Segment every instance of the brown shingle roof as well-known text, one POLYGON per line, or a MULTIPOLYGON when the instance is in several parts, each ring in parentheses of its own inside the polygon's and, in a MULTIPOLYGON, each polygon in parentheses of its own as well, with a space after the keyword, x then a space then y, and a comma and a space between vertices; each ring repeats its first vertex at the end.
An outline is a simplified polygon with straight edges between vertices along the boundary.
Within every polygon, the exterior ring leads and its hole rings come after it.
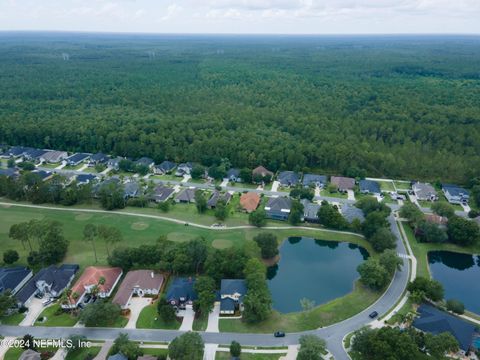
POLYGON ((346 177, 340 177, 332 176, 331 179, 331 183, 335 185, 340 189, 338 190, 351 190, 354 188, 355 184, 355 179, 346 177))
POLYGON ((112 302, 121 306, 122 307, 126 306, 135 288, 143 289, 144 290, 149 289, 153 289, 160 290, 163 283, 164 279, 163 275, 154 273, 152 270, 137 270, 128 272, 120 286, 112 302))
POLYGON ((273 172, 269 171, 269 170, 262 166, 258 166, 257 168, 253 169, 252 174, 255 175, 261 175, 262 177, 269 176, 273 177, 273 172))
POLYGON ((429 222, 434 223, 440 225, 446 225, 448 222, 448 218, 446 217, 440 216, 436 214, 426 214, 425 216, 425 220, 429 222))
POLYGON ((248 192, 241 195, 240 199, 240 203, 243 208, 248 212, 251 212, 257 209, 258 206, 260 201, 260 195, 256 193, 252 192, 248 192))

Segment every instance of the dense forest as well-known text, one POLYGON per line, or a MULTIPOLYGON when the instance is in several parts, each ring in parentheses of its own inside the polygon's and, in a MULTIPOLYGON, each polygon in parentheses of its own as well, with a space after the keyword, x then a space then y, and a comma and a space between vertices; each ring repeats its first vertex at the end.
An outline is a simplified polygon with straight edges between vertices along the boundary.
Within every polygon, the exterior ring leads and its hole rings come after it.
POLYGON ((92 152, 100 151, 130 157, 150 156, 156 160, 198 161, 210 166, 227 157, 237 167, 252 167, 262 164, 272 169, 312 170, 329 174, 345 174, 358 169, 369 175, 414 179, 442 180, 462 183, 477 175, 480 168, 480 37, 353 37, 177 36, 33 33, 0 33, 0 141, 7 144, 92 152))

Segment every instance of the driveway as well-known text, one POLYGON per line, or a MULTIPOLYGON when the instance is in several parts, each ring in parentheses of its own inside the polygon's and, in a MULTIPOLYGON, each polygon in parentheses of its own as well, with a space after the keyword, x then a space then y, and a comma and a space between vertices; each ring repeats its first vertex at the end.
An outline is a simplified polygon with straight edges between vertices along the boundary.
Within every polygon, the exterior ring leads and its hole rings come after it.
POLYGON ((8 345, 9 342, 15 340, 15 337, 6 337, 1 341, 0 342, 0 359, 3 359, 5 354, 10 348, 8 345))
POLYGON ((278 190, 278 188, 280 184, 278 181, 274 181, 272 185, 271 192, 277 192, 278 190))
POLYGON ((205 344, 205 348, 204 353, 203 360, 215 360, 216 356, 216 352, 218 347, 218 344, 205 344))
POLYGON ((124 327, 127 329, 135 329, 136 327, 136 323, 141 312, 145 307, 151 304, 152 300, 151 298, 141 297, 132 297, 129 304, 130 314, 129 320, 126 326, 124 327))
POLYGON ((353 190, 347 190, 347 199, 350 200, 355 201, 355 195, 353 190))
POLYGON ((106 360, 108 355, 109 351, 113 344, 113 341, 106 341, 103 345, 100 351, 96 357, 95 356, 94 360, 106 360))
POLYGON ((184 314, 182 323, 179 330, 182 331, 191 331, 195 314, 193 310, 192 306, 187 306, 186 310, 183 312, 184 314))
POLYGON ((280 360, 294 360, 297 358, 299 347, 298 345, 291 345, 289 346, 288 347, 288 351, 286 355, 281 357, 280 356, 280 360))
POLYGON ((206 332, 219 332, 219 325, 220 307, 220 303, 216 302, 213 309, 209 314, 208 320, 208 324, 206 330, 206 332))
POLYGON ((38 299, 34 297, 33 297, 28 307, 28 312, 27 312, 25 317, 19 325, 22 326, 31 326, 33 325, 35 321, 45 308, 42 303, 46 299, 38 299))

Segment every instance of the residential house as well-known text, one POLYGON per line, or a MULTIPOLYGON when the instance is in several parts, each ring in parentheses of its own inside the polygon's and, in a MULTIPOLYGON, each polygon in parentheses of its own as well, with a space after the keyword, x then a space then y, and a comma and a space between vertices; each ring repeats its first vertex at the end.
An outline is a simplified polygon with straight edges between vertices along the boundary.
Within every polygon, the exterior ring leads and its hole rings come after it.
POLYGON ((18 267, 4 268, 0 268, 0 294, 8 290, 13 295, 17 294, 20 289, 34 276, 31 270, 25 267, 17 266, 18 267))
POLYGON ((176 171, 175 176, 183 177, 185 175, 190 175, 191 171, 193 168, 193 164, 189 162, 185 163, 183 163, 179 164, 176 171))
POLYGON ((428 222, 433 223, 437 225, 445 227, 446 226, 448 222, 448 218, 446 217, 435 214, 431 213, 433 214, 425 214, 425 220, 428 222))
POLYGON ((8 156, 6 157, 18 158, 22 157, 25 152, 29 150, 29 148, 21 146, 14 146, 10 148, 4 155, 8 156))
POLYGON ((264 209, 265 209, 267 218, 278 220, 288 220, 291 208, 292 200, 287 197, 277 197, 275 198, 269 198, 268 202, 264 209))
POLYGON ((263 166, 259 166, 252 170, 252 177, 254 180, 254 182, 256 178, 258 183, 259 182, 263 182, 263 180, 264 179, 269 178, 267 179, 272 179, 274 174, 263 166), (262 179, 261 181, 259 181, 257 180, 260 178, 262 179))
POLYGON ((43 157, 41 156, 47 152, 46 150, 32 148, 28 148, 23 154, 23 158, 25 162, 26 161, 37 163, 40 162, 40 158, 43 157))
POLYGON ((346 192, 349 190, 353 190, 355 185, 355 179, 347 177, 342 177, 332 176, 330 182, 335 185, 336 185, 339 191, 342 192, 346 192))
POLYGON ((343 216, 347 221, 350 225, 353 221, 357 220, 361 222, 362 224, 365 220, 365 218, 364 214, 362 210, 354 206, 346 204, 344 204, 341 209, 341 212, 343 216))
POLYGON ((124 160, 124 158, 120 157, 116 157, 114 158, 110 158, 107 162, 107 167, 108 167, 116 171, 120 170, 119 169, 119 165, 122 160, 124 160))
POLYGON ((195 278, 189 278, 175 278, 170 285, 166 295, 166 299, 174 308, 179 309, 184 309, 188 306, 191 306, 195 300, 197 300, 198 296, 194 288, 195 284, 195 278))
POLYGON ((292 171, 283 171, 278 174, 278 175, 277 179, 281 185, 285 187, 289 187, 294 186, 300 183, 300 175, 292 171))
POLYGON ((98 177, 92 174, 80 174, 76 176, 76 178, 77 184, 81 185, 88 184, 94 182, 97 178, 98 177))
POLYGON ((316 223, 319 221, 318 212, 321 206, 321 205, 312 202, 306 199, 300 200, 304 207, 304 221, 312 223, 316 223))
POLYGON ((162 185, 158 185, 154 190, 154 192, 152 196, 153 200, 158 203, 166 201, 175 191, 173 188, 167 187, 162 185))
POLYGON ((379 183, 375 181, 371 180, 364 179, 359 181, 359 189, 362 194, 380 195, 381 191, 379 183))
POLYGON ((242 181, 242 179, 240 177, 240 170, 236 168, 232 168, 228 170, 225 178, 230 182, 237 183, 235 182, 241 183, 242 181))
POLYGON ((422 304, 417 310, 419 316, 415 318, 412 325, 419 330, 436 335, 446 332, 450 333, 457 341, 461 350, 466 354, 471 348, 476 326, 469 322, 458 317, 438 309, 431 305, 427 304, 422 304))
POLYGON ((54 174, 53 172, 42 170, 35 170, 31 172, 34 173, 38 175, 41 179, 42 181, 46 181, 52 178, 54 174))
POLYGON ((116 294, 112 302, 119 305, 123 310, 129 307, 132 296, 143 297, 147 295, 155 296, 159 294, 161 288, 164 282, 164 276, 160 274, 156 273, 152 270, 135 270, 127 273, 116 294))
POLYGON ((99 197, 100 190, 104 187, 108 186, 111 184, 120 184, 120 179, 117 177, 111 177, 106 179, 101 182, 96 183, 92 188, 92 192, 94 197, 99 197))
POLYGON ((28 350, 23 351, 19 358, 19 360, 41 360, 41 354, 31 349, 26 349, 28 350))
POLYGON ((138 166, 144 166, 150 169, 152 169, 153 168, 155 164, 153 159, 146 157, 141 157, 141 158, 135 161, 135 165, 138 166))
POLYGON ((138 182, 134 181, 129 181, 124 184, 124 198, 126 199, 136 197, 140 195, 140 186, 138 182))
POLYGON ((430 184, 417 182, 417 183, 413 184, 412 189, 417 199, 417 200, 424 201, 434 201, 438 200, 438 198, 436 190, 430 184))
POLYGON ((66 161, 67 165, 72 166, 77 166, 83 162, 89 159, 91 155, 86 153, 75 153, 66 159, 66 161))
POLYGON ((176 165, 176 163, 169 161, 164 161, 158 165, 154 166, 154 168, 153 170, 155 174, 162 175, 170 173, 175 169, 176 165))
POLYGON ((118 354, 110 355, 108 358, 108 360, 128 360, 128 358, 124 355, 121 353, 116 353, 118 354))
POLYGON ((220 298, 220 314, 232 315, 239 311, 243 311, 243 299, 247 292, 247 287, 245 279, 221 279, 220 298))
POLYGON ((224 193, 223 194, 218 191, 214 191, 212 195, 208 201, 207 202, 207 206, 210 210, 211 209, 215 208, 218 202, 218 201, 223 200, 227 205, 232 198, 232 194, 228 192, 224 193))
POLYGON ((470 197, 469 191, 463 188, 456 185, 448 184, 442 184, 442 189, 448 202, 452 203, 453 204, 467 204, 469 200, 469 195, 470 197))
POLYGON ((90 156, 89 163, 89 164, 94 166, 95 165, 101 164, 106 165, 110 159, 109 156, 103 153, 99 152, 90 156))
POLYGON ((19 176, 19 172, 17 168, 9 168, 5 169, 0 169, 0 176, 2 176, 14 178, 19 176))
POLYGON ((260 203, 260 199, 261 199, 259 194, 254 192, 246 192, 248 193, 243 193, 240 198, 240 204, 243 209, 248 213, 250 213, 256 210, 260 203))
POLYGON ((303 186, 308 187, 312 186, 314 187, 323 188, 326 186, 327 182, 327 176, 323 175, 308 174, 304 174, 302 184, 303 182, 303 186))
POLYGON ((68 304, 62 304, 62 308, 77 308, 83 301, 87 294, 91 294, 96 289, 96 296, 103 298, 107 298, 111 296, 123 273, 121 268, 117 267, 107 267, 91 266, 86 268, 84 272, 72 287, 72 293, 77 295, 75 298, 71 297, 68 304))
POLYGON ((46 268, 44 268, 34 275, 16 295, 16 297, 20 305, 28 306, 31 299, 37 294, 53 298, 58 298, 70 285, 75 275, 79 271, 79 266, 75 264, 64 264, 59 267, 52 265, 46 268))
POLYGON ((175 202, 180 203, 194 203, 195 201, 195 189, 193 188, 188 188, 184 189, 177 194, 175 198, 175 202))
POLYGON ((40 160, 41 161, 45 163, 59 163, 64 160, 68 157, 68 153, 64 151, 48 151, 41 155, 40 160))

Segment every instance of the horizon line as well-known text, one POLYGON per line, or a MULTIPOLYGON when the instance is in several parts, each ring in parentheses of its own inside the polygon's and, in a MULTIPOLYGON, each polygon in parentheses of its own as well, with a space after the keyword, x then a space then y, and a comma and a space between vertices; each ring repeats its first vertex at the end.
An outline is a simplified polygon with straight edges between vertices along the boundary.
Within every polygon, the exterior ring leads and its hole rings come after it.
POLYGON ((72 34, 94 34, 117 35, 170 35, 201 36, 209 35, 224 36, 313 36, 336 36, 340 37, 344 36, 348 36, 352 37, 357 36, 472 36, 470 37, 480 36, 480 33, 453 32, 447 33, 425 32, 410 32, 372 33, 317 33, 262 33, 255 33, 217 32, 166 32, 124 31, 80 30, 50 30, 28 29, 15 30, 5 29, 0 29, 0 33, 52 33, 59 34, 63 33, 72 34))

